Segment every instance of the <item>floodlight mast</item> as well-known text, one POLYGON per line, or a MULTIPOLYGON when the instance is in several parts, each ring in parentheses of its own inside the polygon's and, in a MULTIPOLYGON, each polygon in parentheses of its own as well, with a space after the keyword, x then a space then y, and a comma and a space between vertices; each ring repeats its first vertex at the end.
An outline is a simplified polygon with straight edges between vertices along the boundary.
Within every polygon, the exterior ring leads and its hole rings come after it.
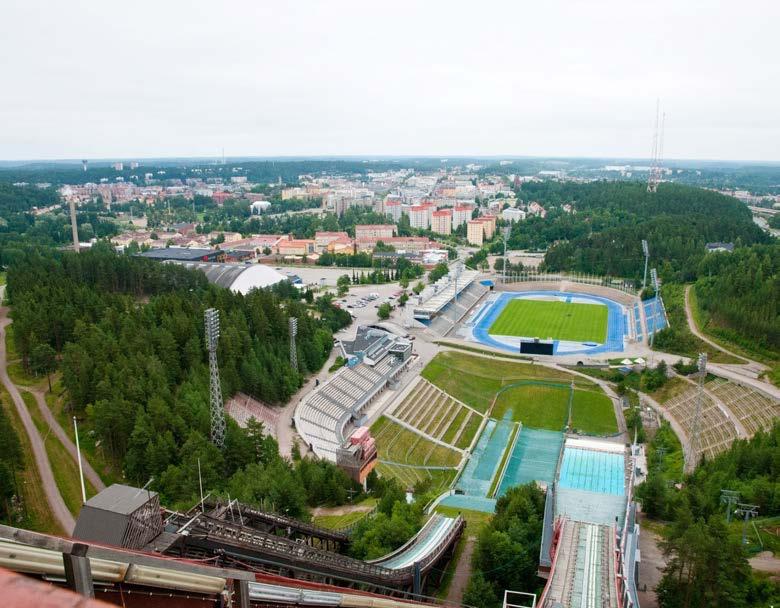
POLYGON ((689 460, 695 468, 698 461, 699 446, 700 420, 702 405, 704 395, 703 390, 704 381, 706 377, 706 372, 708 357, 706 353, 700 353, 697 362, 699 373, 699 385, 697 398, 693 421, 690 444, 690 456, 689 460))
POLYGON ((643 239, 641 242, 644 256, 645 257, 643 278, 642 287, 643 291, 645 290, 647 281, 647 277, 649 256, 649 249, 647 241, 643 239))
POLYGON ((296 338, 298 330, 298 318, 290 317, 288 322, 289 324, 290 353, 290 366, 296 371, 298 371, 297 349, 296 342, 296 338))
POLYGON ((659 292, 659 286, 656 268, 652 268, 650 272, 651 274, 651 278, 655 291, 655 295, 653 303, 653 316, 652 314, 653 323, 652 332, 650 332, 650 326, 647 328, 650 333, 650 347, 653 348, 654 342, 654 337, 657 330, 658 321, 657 318, 657 311, 659 292))
POLYGON ((219 312, 213 308, 205 310, 204 319, 206 342, 209 355, 210 385, 211 442, 221 449, 224 445, 226 426, 224 415, 224 410, 217 358, 217 350, 220 331, 219 322, 219 312))

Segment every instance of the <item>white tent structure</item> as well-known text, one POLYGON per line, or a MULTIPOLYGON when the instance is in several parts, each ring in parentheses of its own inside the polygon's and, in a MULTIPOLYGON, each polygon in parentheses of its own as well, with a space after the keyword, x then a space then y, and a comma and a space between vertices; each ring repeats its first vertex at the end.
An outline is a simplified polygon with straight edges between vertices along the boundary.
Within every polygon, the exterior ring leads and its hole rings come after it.
POLYGON ((172 262, 190 269, 202 270, 210 282, 244 295, 253 289, 269 287, 275 284, 288 279, 288 277, 265 265, 259 264, 241 264, 194 262, 172 262))

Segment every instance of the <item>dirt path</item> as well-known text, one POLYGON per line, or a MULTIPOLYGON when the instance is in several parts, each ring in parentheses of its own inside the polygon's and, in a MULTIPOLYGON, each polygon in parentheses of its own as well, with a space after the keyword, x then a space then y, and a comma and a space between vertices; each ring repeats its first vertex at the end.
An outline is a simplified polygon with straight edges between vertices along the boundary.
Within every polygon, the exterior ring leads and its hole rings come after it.
POLYGON ((771 551, 765 551, 748 560, 753 569, 771 574, 776 576, 780 576, 780 558, 774 556, 771 551))
POLYGON ((311 514, 316 517, 325 516, 342 516, 349 513, 360 512, 370 512, 375 508, 374 505, 359 505, 344 505, 336 507, 319 507, 312 509, 311 514))
POLYGON ((716 343, 701 332, 696 325, 692 311, 689 294, 692 286, 687 284, 684 294, 684 300, 687 323, 690 330, 694 335, 717 350, 745 362, 745 363, 762 370, 768 369, 764 365, 728 350, 716 343))
MULTIPOLYGON (((19 387, 33 394, 36 399, 38 406, 45 421, 76 463, 78 463, 78 453, 75 445, 56 419, 46 403, 44 392, 37 388, 21 386, 23 387, 19 387)), ((82 454, 82 464, 85 476, 97 491, 105 490, 105 485, 100 477, 82 454)))
POLYGON ((463 597, 471 572, 471 565, 473 553, 475 548, 476 540, 475 536, 470 536, 465 540, 465 545, 456 565, 452 580, 447 594, 446 603, 453 605, 459 605, 463 602, 463 597))
POLYGON ((36 465, 40 474, 44 491, 52 513, 68 535, 72 534, 75 525, 75 521, 63 499, 56 484, 53 473, 44 444, 18 389, 10 379, 7 372, 5 329, 12 321, 7 317, 9 308, 0 306, 0 380, 10 395, 18 412, 30 441, 36 465))
POLYGON ((649 528, 642 526, 639 538, 639 547, 641 555, 641 560, 639 570, 639 576, 638 595, 639 603, 642 608, 657 608, 658 604, 655 589, 662 577, 662 571, 667 563, 659 546, 661 538, 649 528))

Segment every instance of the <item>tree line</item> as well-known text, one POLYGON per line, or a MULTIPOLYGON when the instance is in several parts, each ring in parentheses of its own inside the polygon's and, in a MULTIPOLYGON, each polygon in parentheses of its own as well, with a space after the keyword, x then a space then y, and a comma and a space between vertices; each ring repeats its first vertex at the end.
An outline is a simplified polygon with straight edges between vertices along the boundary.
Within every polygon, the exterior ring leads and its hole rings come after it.
MULTIPOLYGON (((13 308, 13 343, 26 367, 38 346, 47 345, 59 355, 65 398, 75 414, 85 419, 110 457, 120 463, 128 480, 141 484, 154 477, 154 486, 170 505, 197 496, 197 459, 202 463, 204 487, 226 491, 235 475, 258 474, 261 466, 281 497, 273 507, 300 516, 314 495, 327 495, 324 489, 307 488, 302 477, 309 464, 293 466, 279 459, 274 441, 272 449, 262 442, 273 441, 259 430, 241 429, 229 419, 225 448, 222 452, 209 443, 209 378, 203 334, 203 311, 211 306, 220 312, 221 332, 218 350, 223 394, 227 396, 241 390, 268 404, 285 403, 301 385, 306 374, 320 369, 332 349, 332 332, 349 323, 349 315, 322 298, 309 305, 287 282, 243 296, 209 284, 202 273, 134 257, 115 254, 106 244, 78 254, 67 252, 31 252, 9 269, 7 293, 13 308), (289 364, 288 318, 298 317, 298 371, 289 364), (283 489, 298 486, 296 492, 283 489)), ((333 468, 324 484, 347 490, 353 483, 333 468)))

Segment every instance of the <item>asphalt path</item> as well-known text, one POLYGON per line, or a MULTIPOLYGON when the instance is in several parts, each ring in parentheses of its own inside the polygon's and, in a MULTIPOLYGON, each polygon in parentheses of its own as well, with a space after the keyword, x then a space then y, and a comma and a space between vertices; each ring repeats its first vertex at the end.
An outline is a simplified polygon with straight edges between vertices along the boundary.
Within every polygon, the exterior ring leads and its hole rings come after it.
POLYGON ((18 389, 8 376, 5 337, 5 329, 12 321, 8 316, 9 308, 0 306, 0 380, 10 395, 16 408, 30 442, 36 466, 39 472, 48 504, 53 515, 67 535, 71 535, 75 526, 75 520, 66 505, 58 489, 43 441, 35 425, 23 399, 18 389))

